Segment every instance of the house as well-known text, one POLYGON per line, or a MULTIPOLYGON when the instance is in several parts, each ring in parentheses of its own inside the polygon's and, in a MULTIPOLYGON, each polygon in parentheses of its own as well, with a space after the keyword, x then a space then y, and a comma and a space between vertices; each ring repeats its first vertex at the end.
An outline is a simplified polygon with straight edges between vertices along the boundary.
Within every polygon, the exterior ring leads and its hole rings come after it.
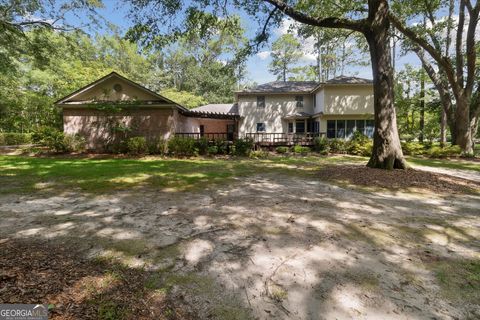
POLYGON ((354 77, 339 76, 324 83, 309 81, 279 81, 263 84, 253 88, 236 92, 236 98, 238 105, 238 113, 240 117, 239 130, 240 135, 254 132, 303 134, 308 133, 325 133, 328 138, 348 138, 357 130, 369 136, 373 136, 373 85, 371 80, 354 77))
POLYGON ((191 110, 116 73, 112 72, 104 77, 80 89, 57 101, 56 105, 62 109, 63 115, 64 132, 68 134, 78 134, 84 136, 90 149, 105 149, 128 136, 144 136, 148 139, 158 138, 167 139, 175 135, 198 138, 203 136, 213 139, 223 139, 232 140, 236 137, 252 137, 258 143, 276 144, 311 143, 316 136, 325 135, 330 138, 348 138, 356 131, 360 131, 369 136, 373 135, 373 88, 371 80, 353 77, 338 77, 322 83, 308 81, 274 82, 235 92, 235 103, 223 104, 209 104, 191 110))
POLYGON ((62 109, 63 123, 63 129, 66 134, 77 134, 85 137, 88 149, 105 150, 127 136, 144 136, 148 139, 158 138, 168 139, 176 134, 186 133, 198 136, 202 134, 201 129, 207 132, 218 131, 217 138, 226 138, 229 131, 235 132, 236 125, 239 117, 237 113, 212 112, 199 110, 193 111, 122 76, 115 72, 111 73, 55 102, 56 106, 62 109))

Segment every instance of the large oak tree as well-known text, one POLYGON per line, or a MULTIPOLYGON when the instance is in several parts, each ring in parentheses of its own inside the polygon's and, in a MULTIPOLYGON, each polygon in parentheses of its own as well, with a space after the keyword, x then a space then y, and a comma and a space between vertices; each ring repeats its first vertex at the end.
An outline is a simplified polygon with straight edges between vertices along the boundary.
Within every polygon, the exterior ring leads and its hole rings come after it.
POLYGON ((229 9, 241 9, 260 20, 264 19, 264 26, 255 39, 258 43, 267 39, 269 27, 281 21, 282 17, 287 16, 300 23, 317 27, 347 29, 362 34, 366 39, 370 51, 373 75, 375 120, 374 144, 372 155, 368 163, 370 167, 389 169, 397 168, 402 169, 406 167, 398 134, 393 97, 394 87, 389 40, 390 22, 388 18, 389 14, 389 5, 387 0, 369 0, 367 4, 363 1, 354 0, 339 4, 335 1, 293 1, 271 0, 202 0, 192 1, 187 5, 182 0, 132 0, 132 13, 137 22, 131 34, 135 34, 140 37, 145 37, 149 40, 157 40, 167 24, 174 33, 182 32, 182 26, 193 26, 197 28, 205 28, 205 22, 189 18, 198 16, 194 12, 210 10, 223 19, 228 19, 229 9))
POLYGON ((480 2, 473 3, 469 0, 447 1, 411 1, 409 8, 403 7, 404 10, 397 10, 398 16, 390 11, 389 18, 393 25, 409 40, 411 49, 418 55, 424 68, 438 91, 452 136, 452 143, 459 145, 465 154, 473 154, 473 139, 478 127, 480 112, 480 84, 477 63, 477 53, 479 49, 475 37, 477 32, 480 10, 480 2), (428 28, 423 27, 418 22, 419 16, 429 22, 428 28), (448 12, 447 17, 441 17, 438 12, 448 12), (454 11, 458 11, 458 21, 454 16, 454 11))

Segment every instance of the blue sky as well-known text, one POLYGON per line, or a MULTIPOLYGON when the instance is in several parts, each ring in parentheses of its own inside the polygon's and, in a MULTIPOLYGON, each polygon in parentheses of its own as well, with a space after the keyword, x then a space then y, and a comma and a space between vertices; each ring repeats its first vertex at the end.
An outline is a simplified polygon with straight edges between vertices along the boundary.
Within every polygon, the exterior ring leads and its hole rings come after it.
MULTIPOLYGON (((268 70, 268 65, 271 60, 268 54, 269 48, 269 44, 262 48, 263 53, 250 57, 247 62, 247 77, 250 81, 254 81, 258 83, 262 83, 276 80, 274 76, 268 70)), ((123 1, 111 0, 103 0, 105 7, 98 12, 108 21, 118 26, 122 34, 130 27, 131 21, 127 18, 128 8, 124 5, 123 1)), ((347 67, 345 74, 358 76, 371 79, 372 75, 371 66, 365 67, 347 67)), ((251 37, 256 33, 258 26, 257 22, 253 20, 244 14, 240 13, 243 25, 246 31, 247 37, 251 37)), ((405 64, 419 65, 418 58, 412 53, 402 57, 398 56, 396 64, 397 66, 397 71, 402 70, 405 64)), ((270 43, 283 33, 285 34, 287 27, 275 29, 270 39, 270 43)), ((85 30, 92 34, 96 32, 103 33, 109 32, 107 29, 101 30, 91 28, 91 30, 85 30)), ((304 58, 301 64, 313 63, 313 61, 304 58)), ((289 21, 285 21, 286 26, 289 21)), ((309 52, 303 52, 306 54, 309 52)))

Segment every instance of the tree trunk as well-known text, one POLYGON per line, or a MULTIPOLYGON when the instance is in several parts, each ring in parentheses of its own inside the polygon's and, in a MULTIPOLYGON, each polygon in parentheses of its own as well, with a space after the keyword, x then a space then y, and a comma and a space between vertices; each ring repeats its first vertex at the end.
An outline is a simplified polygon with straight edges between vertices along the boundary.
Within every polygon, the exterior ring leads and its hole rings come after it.
POLYGON ((419 142, 422 143, 424 142, 424 136, 425 116, 425 82, 423 74, 423 72, 421 72, 421 77, 420 82, 421 80, 420 86, 421 84, 420 93, 420 120, 419 127, 420 133, 419 138, 419 142))
POLYGON ((463 153, 467 155, 473 154, 473 144, 471 131, 469 110, 470 110, 468 102, 463 97, 456 100, 457 106, 455 112, 455 130, 456 144, 461 148, 463 153))
POLYGON ((391 61, 391 52, 389 46, 388 31, 389 27, 387 17, 382 17, 377 15, 371 29, 365 32, 365 36, 369 45, 369 49, 371 54, 373 77, 375 122, 374 143, 371 157, 367 165, 372 168, 391 169, 406 169, 406 163, 404 159, 398 134, 396 119, 396 114, 393 102, 393 93, 394 89, 393 76, 391 61))
POLYGON ((446 113, 442 105, 441 111, 441 115, 440 132, 440 144, 442 148, 446 145, 446 128, 447 118, 446 113))

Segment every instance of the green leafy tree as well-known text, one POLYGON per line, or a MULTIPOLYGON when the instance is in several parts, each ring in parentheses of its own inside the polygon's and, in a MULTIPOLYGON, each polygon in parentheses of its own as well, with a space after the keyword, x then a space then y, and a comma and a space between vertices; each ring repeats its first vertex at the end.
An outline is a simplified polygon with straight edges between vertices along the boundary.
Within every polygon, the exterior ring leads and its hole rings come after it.
MULTIPOLYGON (((176 15, 178 24, 169 28, 178 34, 185 33, 198 26, 198 19, 192 18, 198 16, 198 12, 210 12, 219 19, 228 20, 230 16, 226 7, 234 7, 263 21, 263 25, 244 53, 248 55, 258 49, 260 43, 268 39, 272 26, 276 27, 286 15, 299 23, 316 27, 340 29, 349 30, 363 36, 368 44, 371 60, 374 91, 375 126, 372 155, 368 163, 370 167, 390 169, 406 167, 398 134, 396 116, 393 99, 394 93, 393 71, 391 58, 390 41, 391 30, 390 25, 390 9, 388 0, 350 1, 339 5, 337 1, 316 1, 312 0, 302 1, 260 0, 253 1, 247 0, 224 1, 216 0, 194 0, 187 2, 180 0, 131 0, 132 6, 132 14, 136 17, 134 30, 137 37, 148 41, 153 38, 162 36, 165 24, 172 21, 171 17, 176 15)), ((211 25, 215 24, 216 20, 211 18, 211 25)))
POLYGON ((301 44, 292 34, 288 33, 281 36, 273 42, 271 50, 271 56, 272 60, 269 66, 269 71, 275 75, 276 75, 278 80, 287 81, 288 76, 293 73, 294 67, 303 56, 303 54, 300 49, 301 49, 301 44))

